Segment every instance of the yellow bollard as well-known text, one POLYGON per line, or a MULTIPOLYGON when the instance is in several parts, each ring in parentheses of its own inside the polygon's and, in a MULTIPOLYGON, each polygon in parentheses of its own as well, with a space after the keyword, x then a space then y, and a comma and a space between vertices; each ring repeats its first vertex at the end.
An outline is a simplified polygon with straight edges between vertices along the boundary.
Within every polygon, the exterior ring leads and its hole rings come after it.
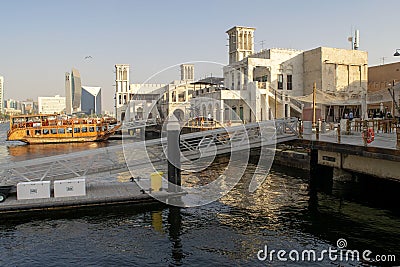
POLYGON ((156 211, 152 212, 152 225, 155 231, 160 232, 158 233, 163 233, 162 220, 162 212, 160 211, 156 211))
POLYGON ((155 173, 151 173, 150 177, 151 183, 151 191, 161 191, 162 187, 162 178, 163 172, 153 172, 155 173))

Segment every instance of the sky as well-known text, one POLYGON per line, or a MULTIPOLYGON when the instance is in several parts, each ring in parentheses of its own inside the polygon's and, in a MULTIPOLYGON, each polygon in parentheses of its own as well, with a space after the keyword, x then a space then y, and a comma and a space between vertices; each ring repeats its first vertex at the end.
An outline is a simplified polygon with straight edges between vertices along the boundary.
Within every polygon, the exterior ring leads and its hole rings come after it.
POLYGON ((261 0, 247 1, 225 0, 214 1, 204 0, 200 1, 110 0, 70 0, 66 1, 26 0, 1 0, 0 18, 0 75, 5 77, 5 97, 18 100, 35 99, 39 96, 65 95, 64 82, 65 72, 70 72, 73 67, 78 69, 81 75, 82 85, 102 87, 103 110, 113 111, 114 107, 115 64, 130 64, 131 83, 153 82, 164 83, 179 79, 179 64, 187 62, 204 62, 195 67, 195 79, 211 76, 222 76, 222 66, 228 62, 227 38, 226 31, 235 25, 255 27, 255 50, 278 47, 308 50, 321 46, 351 49, 351 44, 347 40, 357 28, 360 32, 360 50, 368 52, 369 66, 400 61, 392 55, 400 45, 400 28, 395 11, 399 2, 394 0, 343 0, 328 1, 314 0, 295 0, 277 1, 261 0))

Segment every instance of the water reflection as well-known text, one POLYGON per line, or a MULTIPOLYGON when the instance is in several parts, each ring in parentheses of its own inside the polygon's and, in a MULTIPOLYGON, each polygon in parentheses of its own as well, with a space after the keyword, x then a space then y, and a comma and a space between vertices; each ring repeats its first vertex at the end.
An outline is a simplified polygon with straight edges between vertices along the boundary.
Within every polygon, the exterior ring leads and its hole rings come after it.
POLYGON ((85 142, 83 143, 71 143, 49 144, 21 145, 17 145, 7 146, 7 150, 8 154, 12 157, 13 161, 19 161, 26 160, 34 158, 51 156, 89 150, 109 146, 109 142, 85 142))
POLYGON ((182 221, 181 208, 173 206, 170 206, 168 210, 168 224, 169 238, 171 242, 171 254, 172 258, 174 261, 174 265, 178 266, 182 266, 182 261, 184 257, 183 252, 183 247, 181 239, 182 229, 182 221))
MULTIPOLYGON (((28 216, 8 217, 2 216, 0 227, 0 266, 42 266, 52 262, 57 267, 67 262, 72 265, 117 266, 169 265, 250 266, 268 265, 258 261, 256 255, 266 244, 272 249, 325 249, 336 244, 337 238, 346 238, 350 249, 368 249, 376 253, 400 255, 400 221, 398 185, 361 177, 353 181, 318 183, 313 189, 309 185, 309 176, 307 172, 276 167, 267 174, 266 169, 260 169, 258 175, 267 175, 263 185, 253 193, 248 193, 248 186, 256 167, 251 161, 243 178, 231 192, 220 200, 201 207, 184 209, 162 205, 105 207, 66 211, 34 213, 28 216)), ((0 154, 17 160, 86 150, 115 144, 111 141, 107 143, 64 144, 29 146, 0 146, 0 154)), ((183 173, 183 183, 189 186, 211 182, 223 172, 227 162, 220 159, 203 173, 183 173)), ((131 176, 127 173, 117 176, 122 182, 131 176)), ((284 266, 277 261, 271 265, 284 266)), ((319 265, 333 264, 324 261, 319 265)))

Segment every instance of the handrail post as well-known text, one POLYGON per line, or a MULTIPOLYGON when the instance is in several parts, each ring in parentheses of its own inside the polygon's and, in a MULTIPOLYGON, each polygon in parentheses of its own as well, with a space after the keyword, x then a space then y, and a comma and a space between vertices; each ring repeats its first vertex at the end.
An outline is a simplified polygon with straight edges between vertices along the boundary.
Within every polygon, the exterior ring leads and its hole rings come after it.
POLYGON ((365 148, 367 146, 368 142, 367 143, 368 133, 368 121, 366 120, 364 121, 363 122, 363 127, 362 136, 365 148))
POLYGON ((337 131, 338 142, 340 145, 341 141, 341 126, 339 122, 338 124, 337 131))
POLYGON ((300 140, 301 139, 303 138, 303 127, 302 120, 299 120, 299 128, 298 131, 300 140))
POLYGON ((180 148, 180 125, 178 119, 172 114, 168 120, 167 129, 167 143, 168 147, 167 148, 168 170, 168 192, 179 192, 181 184, 181 171, 180 148))
POLYGON ((346 135, 349 135, 351 131, 350 121, 348 118, 346 121, 346 135))
POLYGON ((396 129, 396 138, 397 136, 396 141, 396 148, 399 149, 400 149, 400 125, 398 122, 396 129))

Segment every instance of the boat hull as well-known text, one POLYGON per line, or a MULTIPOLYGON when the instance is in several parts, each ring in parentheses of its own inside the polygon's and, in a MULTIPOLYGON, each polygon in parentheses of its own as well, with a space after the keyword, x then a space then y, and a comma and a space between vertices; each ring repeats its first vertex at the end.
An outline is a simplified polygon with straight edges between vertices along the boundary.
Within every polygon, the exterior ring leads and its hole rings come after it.
POLYGON ((101 137, 103 138, 91 137, 68 137, 48 138, 27 137, 17 140, 20 141, 24 142, 28 144, 37 144, 58 143, 64 143, 83 142, 87 142, 104 141, 108 139, 108 138, 101 137))
POLYGON ((101 120, 99 123, 87 124, 88 120, 84 119, 51 121, 51 122, 43 119, 44 115, 38 115, 42 120, 34 123, 30 122, 26 122, 26 118, 22 116, 22 123, 21 121, 21 117, 18 117, 19 121, 12 121, 7 136, 7 141, 20 141, 30 144, 63 143, 84 142, 105 141, 121 127, 121 125, 110 126, 101 120))

